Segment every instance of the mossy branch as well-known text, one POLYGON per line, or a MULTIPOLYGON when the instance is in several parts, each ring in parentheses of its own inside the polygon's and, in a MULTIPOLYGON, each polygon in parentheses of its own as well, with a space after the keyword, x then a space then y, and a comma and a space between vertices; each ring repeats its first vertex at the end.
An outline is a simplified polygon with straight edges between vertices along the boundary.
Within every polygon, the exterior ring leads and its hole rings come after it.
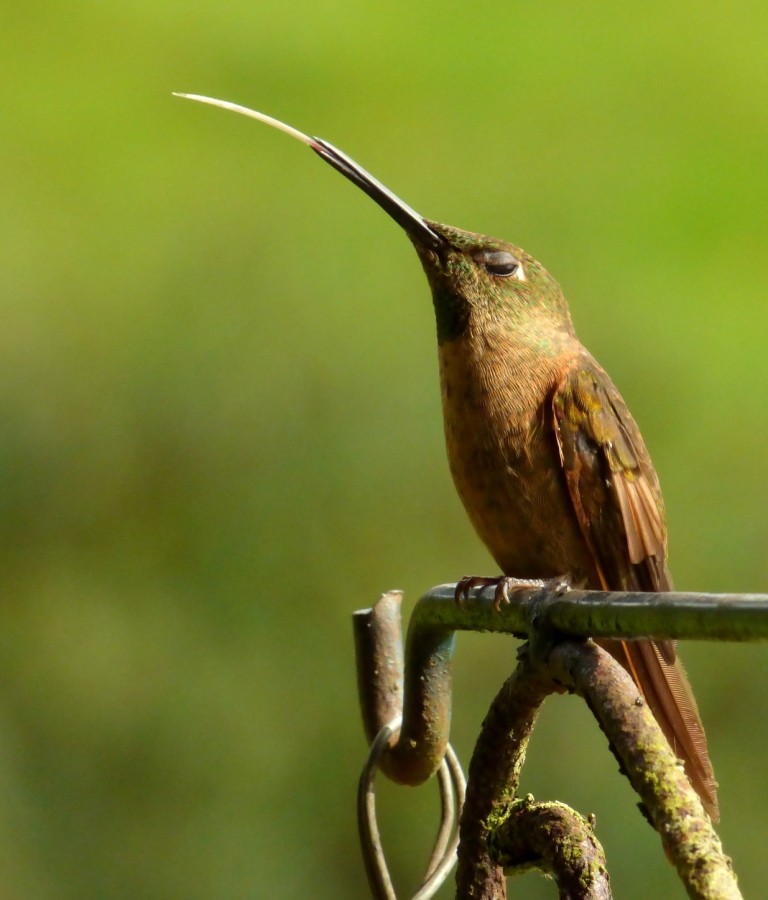
POLYGON ((531 795, 513 800, 503 821, 490 832, 488 842, 491 855, 504 867, 506 874, 518 874, 533 868, 553 878, 557 884, 561 897, 578 898, 585 900, 610 900, 612 894, 603 850, 594 833, 593 823, 566 805, 556 801, 536 802, 531 795))

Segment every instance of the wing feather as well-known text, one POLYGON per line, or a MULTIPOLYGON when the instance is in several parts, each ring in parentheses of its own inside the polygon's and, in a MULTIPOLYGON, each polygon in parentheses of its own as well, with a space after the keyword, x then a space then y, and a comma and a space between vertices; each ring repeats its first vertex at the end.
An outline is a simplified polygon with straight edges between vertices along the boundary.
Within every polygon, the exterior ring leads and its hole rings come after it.
MULTIPOLYGON (((601 584, 592 585, 608 590, 670 591, 671 581, 666 563, 666 524, 660 488, 642 437, 624 402, 605 371, 586 353, 567 371, 553 394, 552 406, 559 451, 571 500, 583 535, 593 557, 601 584)), ((676 642, 628 641, 605 641, 601 643, 626 667, 645 697, 675 752, 682 758, 691 781, 713 819, 718 817, 716 784, 707 749, 706 738, 693 694, 682 666, 676 658, 676 642)))

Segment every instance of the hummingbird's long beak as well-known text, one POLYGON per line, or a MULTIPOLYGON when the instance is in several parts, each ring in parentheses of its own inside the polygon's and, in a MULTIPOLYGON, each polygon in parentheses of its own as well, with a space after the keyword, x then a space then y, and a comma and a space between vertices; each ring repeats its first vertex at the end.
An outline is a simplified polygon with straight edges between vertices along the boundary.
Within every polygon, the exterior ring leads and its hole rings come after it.
POLYGON ((250 117, 283 131, 308 146, 333 167, 363 191, 397 222, 417 244, 428 247, 438 252, 446 246, 445 240, 429 226, 426 220, 353 160, 344 153, 325 140, 307 135, 288 125, 267 115, 237 104, 200 95, 175 92, 177 96, 230 110, 250 117))

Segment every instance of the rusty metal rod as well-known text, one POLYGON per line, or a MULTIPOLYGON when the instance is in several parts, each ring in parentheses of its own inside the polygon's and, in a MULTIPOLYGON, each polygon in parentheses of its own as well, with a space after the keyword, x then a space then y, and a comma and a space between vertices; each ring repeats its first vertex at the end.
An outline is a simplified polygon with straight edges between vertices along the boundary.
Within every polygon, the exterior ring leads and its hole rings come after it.
POLYGON ((403 662, 400 611, 401 592, 386 593, 372 609, 358 611, 354 616, 360 704, 369 741, 386 724, 402 713, 403 724, 399 737, 393 737, 389 752, 382 758, 382 770, 395 782, 415 785, 423 782, 435 772, 443 757, 450 730, 452 674, 451 665, 455 630, 505 632, 523 636, 539 629, 579 636, 632 639, 637 638, 746 641, 768 640, 768 595, 740 594, 599 592, 572 590, 563 595, 547 589, 524 589, 513 592, 511 603, 498 612, 493 607, 493 589, 475 589, 459 609, 454 601, 455 585, 441 585, 426 593, 416 604, 409 623, 405 658, 403 662))

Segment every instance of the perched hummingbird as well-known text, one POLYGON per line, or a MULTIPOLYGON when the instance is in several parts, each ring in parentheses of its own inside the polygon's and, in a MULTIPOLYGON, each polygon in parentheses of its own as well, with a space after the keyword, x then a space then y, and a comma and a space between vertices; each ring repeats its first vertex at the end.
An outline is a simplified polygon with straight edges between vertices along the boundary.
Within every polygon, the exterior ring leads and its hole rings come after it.
MULTIPOLYGON (((560 285, 538 261, 511 243, 437 223, 422 217, 342 152, 326 142, 245 107, 196 95, 178 95, 239 112, 278 128, 305 143, 376 202, 402 227, 416 249, 431 287, 436 318, 441 389, 448 458, 456 489, 479 535, 505 575, 500 578, 465 578, 458 584, 457 599, 474 583, 496 584, 496 604, 503 603, 519 580, 547 579, 563 574, 593 590, 670 591, 665 516, 659 483, 639 429, 610 377, 577 339, 560 285)), ((711 817, 718 820, 716 785, 697 706, 673 641, 600 641, 627 669, 650 706, 711 817)))

